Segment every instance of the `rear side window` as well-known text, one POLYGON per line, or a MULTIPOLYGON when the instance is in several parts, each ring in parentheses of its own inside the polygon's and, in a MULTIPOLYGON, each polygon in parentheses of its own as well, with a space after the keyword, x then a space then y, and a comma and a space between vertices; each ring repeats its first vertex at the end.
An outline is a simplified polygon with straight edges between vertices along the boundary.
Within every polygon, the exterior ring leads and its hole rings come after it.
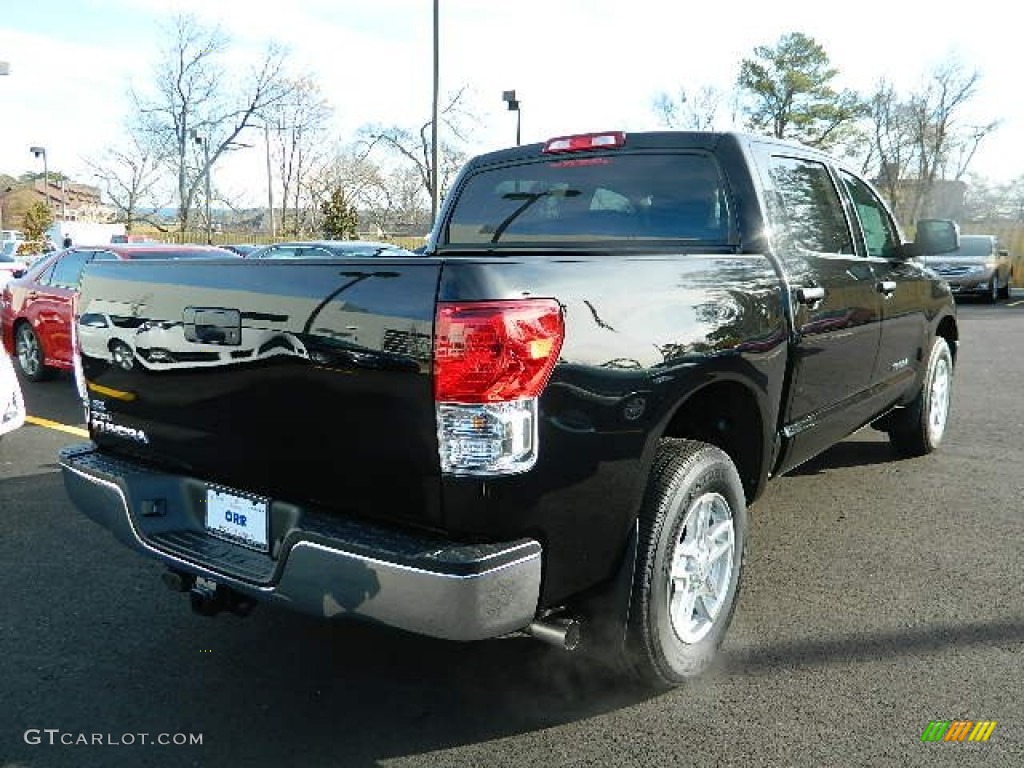
POLYGON ((827 168, 823 163, 811 160, 777 156, 770 159, 770 171, 774 194, 768 196, 768 212, 775 244, 788 252, 800 251, 827 254, 854 254, 854 247, 840 197, 827 168))
POLYGON ((466 181, 456 201, 442 241, 454 246, 474 246, 498 244, 570 245, 577 242, 651 240, 689 241, 719 243, 727 241, 731 224, 725 184, 714 160, 708 155, 679 153, 557 158, 545 162, 486 169, 473 174, 466 181))

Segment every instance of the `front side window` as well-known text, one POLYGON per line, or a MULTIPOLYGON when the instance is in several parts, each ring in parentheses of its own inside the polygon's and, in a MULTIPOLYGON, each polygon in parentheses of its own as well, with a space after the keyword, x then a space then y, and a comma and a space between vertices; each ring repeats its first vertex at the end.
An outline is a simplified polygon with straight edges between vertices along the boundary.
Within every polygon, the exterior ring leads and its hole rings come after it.
POLYGON ((899 234, 884 204, 864 181, 843 170, 841 177, 853 201, 864 235, 868 255, 874 257, 887 257, 893 254, 900 243, 899 234))
POLYGON ((770 158, 769 164, 773 193, 768 195, 768 211, 774 243, 787 252, 797 251, 824 254, 854 254, 854 247, 840 197, 827 167, 822 162, 790 157, 777 156, 770 158))
POLYGON ((570 245, 579 242, 653 240, 688 241, 704 243, 726 243, 732 226, 726 186, 714 160, 709 155, 694 153, 626 154, 585 157, 549 157, 543 161, 485 169, 470 176, 460 190, 441 242, 453 246, 476 246, 494 244, 570 245))

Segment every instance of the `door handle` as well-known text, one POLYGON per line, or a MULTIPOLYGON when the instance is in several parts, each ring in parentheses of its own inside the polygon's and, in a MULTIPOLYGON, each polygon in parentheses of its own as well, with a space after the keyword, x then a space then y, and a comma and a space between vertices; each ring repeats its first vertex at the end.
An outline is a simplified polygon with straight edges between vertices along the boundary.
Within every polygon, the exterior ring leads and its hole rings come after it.
POLYGON ((824 288, 819 286, 805 286, 797 288, 796 293, 797 301, 802 304, 809 305, 813 305, 821 301, 825 298, 826 293, 824 288))
POLYGON ((892 295, 896 291, 897 283, 893 281, 880 281, 876 287, 877 291, 888 297, 892 295))

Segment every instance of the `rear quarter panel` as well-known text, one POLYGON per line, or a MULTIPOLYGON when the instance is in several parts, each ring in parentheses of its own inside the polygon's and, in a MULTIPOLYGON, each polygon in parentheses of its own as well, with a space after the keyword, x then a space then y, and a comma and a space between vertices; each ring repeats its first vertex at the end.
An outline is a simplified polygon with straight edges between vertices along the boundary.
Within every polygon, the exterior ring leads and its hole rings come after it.
POLYGON ((541 257, 448 260, 441 279, 440 300, 457 301, 553 296, 565 309, 566 336, 559 360, 541 400, 540 449, 537 467, 522 475, 492 479, 446 478, 442 485, 447 528, 498 537, 528 535, 538 538, 546 547, 544 601, 550 604, 608 576, 617 562, 640 505, 656 444, 678 407, 699 390, 720 381, 735 381, 748 389, 762 410, 766 432, 773 431, 785 373, 787 340, 782 288, 772 264, 762 255, 664 253, 650 256, 541 257))

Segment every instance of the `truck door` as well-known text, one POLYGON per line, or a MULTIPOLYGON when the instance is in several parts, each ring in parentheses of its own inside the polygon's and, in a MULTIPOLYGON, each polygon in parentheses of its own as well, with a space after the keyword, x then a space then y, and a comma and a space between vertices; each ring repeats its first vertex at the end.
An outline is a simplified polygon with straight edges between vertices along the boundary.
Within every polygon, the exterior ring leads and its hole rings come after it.
POLYGON ((857 232, 858 248, 868 257, 882 301, 882 326, 880 343, 872 375, 873 384, 879 389, 878 397, 895 401, 903 391, 913 383, 916 370, 924 355, 921 347, 926 336, 927 321, 920 308, 928 306, 933 286, 918 265, 897 257, 902 239, 898 229, 886 205, 866 182, 844 169, 840 176, 852 202, 861 231, 857 232))
POLYGON ((766 202, 773 249, 785 269, 790 285, 791 307, 794 326, 792 365, 781 430, 787 442, 780 471, 797 465, 861 426, 870 414, 870 386, 880 335, 880 296, 869 260, 857 251, 851 228, 834 177, 825 162, 812 158, 770 153, 761 159, 767 167, 766 202))

